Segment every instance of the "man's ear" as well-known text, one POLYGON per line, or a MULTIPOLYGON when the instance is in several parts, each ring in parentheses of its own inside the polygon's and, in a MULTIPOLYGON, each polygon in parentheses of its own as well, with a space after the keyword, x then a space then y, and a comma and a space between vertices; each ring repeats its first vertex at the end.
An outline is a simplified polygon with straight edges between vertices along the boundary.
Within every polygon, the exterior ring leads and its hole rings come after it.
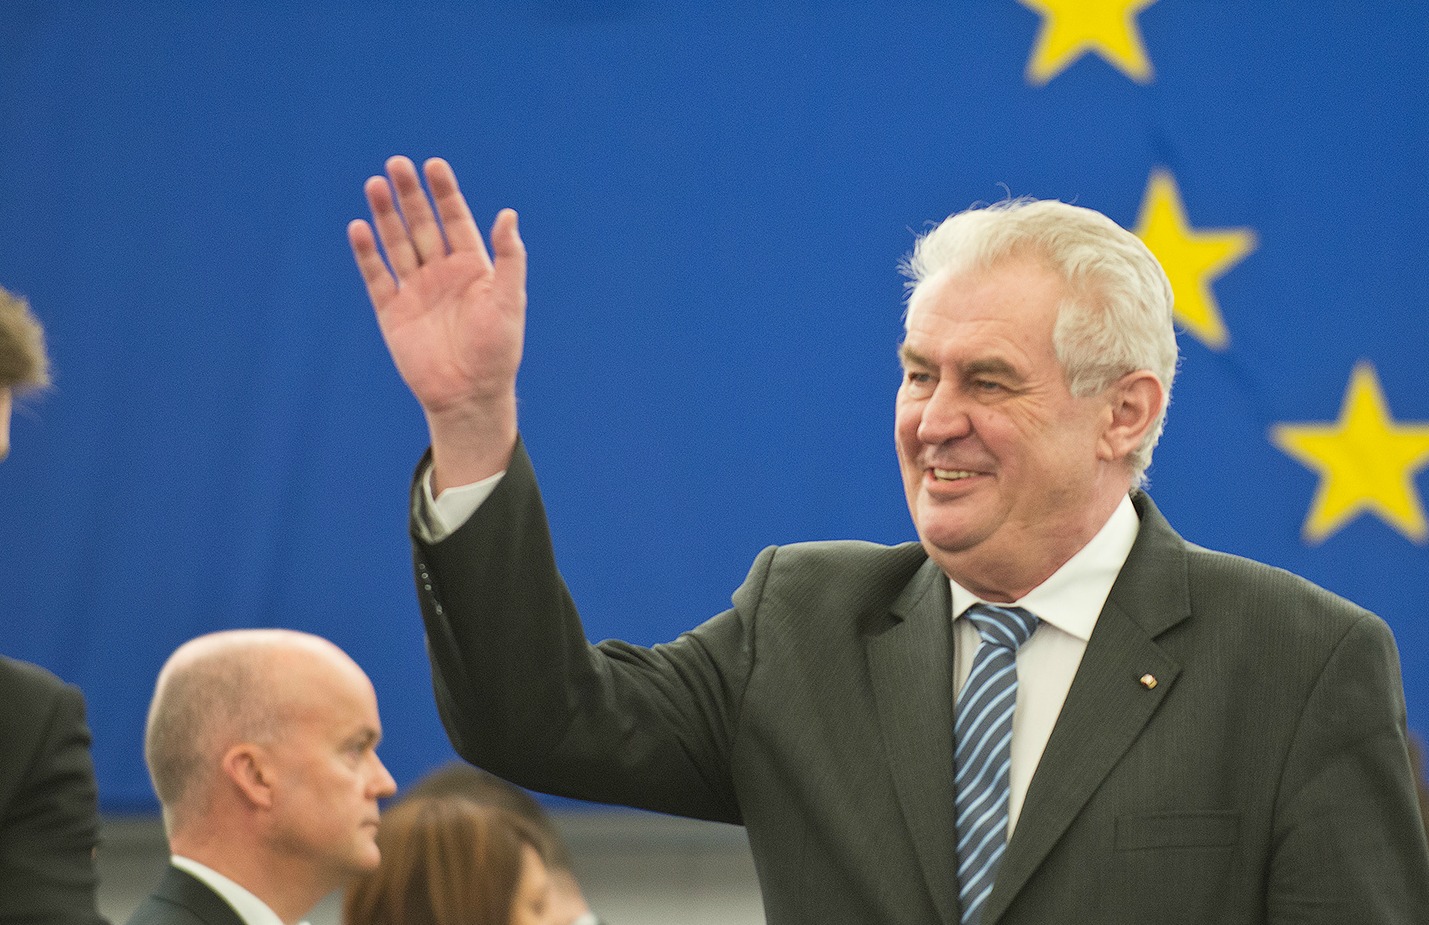
POLYGON ((1137 449, 1148 432, 1153 428, 1164 402, 1165 390, 1159 379, 1150 370, 1139 370, 1127 374, 1110 385, 1105 393, 1108 403, 1107 422, 1098 445, 1098 457, 1108 462, 1126 459, 1137 449))
POLYGON ((242 743, 232 747, 225 753, 221 765, 223 772, 238 793, 251 804, 263 808, 271 808, 274 802, 273 784, 273 770, 266 751, 260 746, 252 743, 242 743))

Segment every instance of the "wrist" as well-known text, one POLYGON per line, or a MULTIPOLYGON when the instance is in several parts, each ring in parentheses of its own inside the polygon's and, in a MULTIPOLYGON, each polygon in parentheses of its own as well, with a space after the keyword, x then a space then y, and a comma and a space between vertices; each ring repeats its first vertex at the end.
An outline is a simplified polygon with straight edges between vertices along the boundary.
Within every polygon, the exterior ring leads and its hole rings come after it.
POLYGON ((432 446, 431 488, 437 494, 447 488, 474 483, 505 470, 509 465, 517 441, 517 426, 514 395, 507 400, 427 413, 427 420, 432 446))

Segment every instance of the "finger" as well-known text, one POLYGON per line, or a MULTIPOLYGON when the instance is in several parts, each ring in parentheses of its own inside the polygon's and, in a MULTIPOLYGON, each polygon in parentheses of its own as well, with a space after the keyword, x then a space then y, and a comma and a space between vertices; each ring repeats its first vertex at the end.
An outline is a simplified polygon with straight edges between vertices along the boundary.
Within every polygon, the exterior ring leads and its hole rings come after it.
POLYGON ((491 234, 492 246, 495 256, 494 288, 510 304, 524 304, 527 264, 526 248, 519 234, 517 212, 508 208, 499 212, 491 234))
POLYGON ((427 262, 446 253, 446 244, 426 193, 417 175, 415 166, 410 159, 402 156, 395 156, 388 159, 386 166, 397 198, 397 203, 405 222, 419 262, 427 262))
POLYGON ((424 168, 428 183, 448 244, 452 251, 475 251, 489 262, 485 247, 468 205, 458 186, 454 172, 448 163, 439 157, 425 161, 424 168))
POLYGON ((386 177, 375 176, 368 179, 364 185, 364 190, 370 206, 378 238, 398 279, 404 278, 419 269, 419 261, 404 222, 395 205, 392 190, 386 177))
POLYGON ((397 292, 396 283, 378 250, 371 226, 365 221, 358 219, 348 223, 348 237, 356 263, 365 283, 370 298, 375 308, 380 311, 397 292))

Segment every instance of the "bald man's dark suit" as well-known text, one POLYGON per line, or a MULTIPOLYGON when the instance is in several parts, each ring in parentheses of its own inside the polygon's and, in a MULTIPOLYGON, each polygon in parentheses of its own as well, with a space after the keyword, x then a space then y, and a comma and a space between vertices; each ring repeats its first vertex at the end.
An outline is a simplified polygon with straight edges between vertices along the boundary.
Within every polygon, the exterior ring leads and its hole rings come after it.
POLYGON ((202 881, 185 871, 169 866, 160 882, 153 892, 129 918, 127 925, 245 925, 244 921, 228 903, 202 881))
MULTIPOLYGON (((669 644, 646 649, 612 641, 590 648, 554 563, 542 506, 525 451, 519 448, 508 473, 474 517, 440 544, 415 543, 416 566, 440 711, 458 752, 487 769, 536 790, 746 825, 770 924, 958 922, 952 771, 953 642, 948 581, 917 544, 816 543, 765 549, 733 599, 734 607, 669 644)), ((1146 496, 1138 493, 1139 537, 1108 599, 1030 788, 985 914, 984 925, 1067 923, 1420 923, 1429 915, 1429 859, 1409 773, 1398 660, 1388 628, 1377 617, 1286 572, 1191 546, 1174 533, 1146 496)))
POLYGON ((9 925, 92 925, 103 922, 96 910, 96 877, 93 854, 98 838, 97 788, 90 753, 90 733, 85 721, 85 704, 81 692, 38 666, 0 656, 0 922, 9 925))

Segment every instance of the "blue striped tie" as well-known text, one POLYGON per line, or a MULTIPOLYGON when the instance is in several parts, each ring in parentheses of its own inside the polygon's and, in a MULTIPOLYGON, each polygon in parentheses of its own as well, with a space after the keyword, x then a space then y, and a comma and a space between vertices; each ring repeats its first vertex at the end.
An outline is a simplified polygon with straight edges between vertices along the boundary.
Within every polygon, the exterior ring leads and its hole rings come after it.
POLYGON ((983 637, 968 678, 957 701, 955 728, 956 823, 962 925, 977 925, 1006 847, 1008 818, 1010 745, 1017 686, 1016 652, 1036 628, 1038 618, 1022 608, 976 604, 965 613, 983 637))

